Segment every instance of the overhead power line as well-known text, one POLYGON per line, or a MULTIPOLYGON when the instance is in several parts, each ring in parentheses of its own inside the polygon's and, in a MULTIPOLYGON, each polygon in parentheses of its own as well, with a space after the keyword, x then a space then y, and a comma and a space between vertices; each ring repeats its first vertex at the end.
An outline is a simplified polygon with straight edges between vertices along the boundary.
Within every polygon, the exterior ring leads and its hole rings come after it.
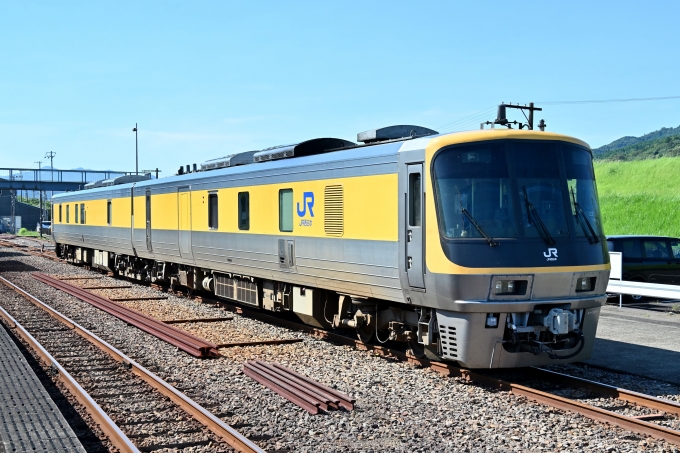
POLYGON ((577 104, 600 103, 610 103, 627 102, 648 101, 663 100, 676 99, 680 99, 680 96, 666 96, 662 97, 635 98, 614 99, 602 100, 590 100, 568 101, 540 101, 535 104, 549 105, 568 104, 577 104))

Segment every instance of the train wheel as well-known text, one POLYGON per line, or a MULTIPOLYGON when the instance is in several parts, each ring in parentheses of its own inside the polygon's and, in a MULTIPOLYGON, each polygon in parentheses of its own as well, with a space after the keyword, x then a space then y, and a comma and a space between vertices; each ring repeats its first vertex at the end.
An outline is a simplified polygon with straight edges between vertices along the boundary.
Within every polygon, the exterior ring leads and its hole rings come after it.
POLYGON ((407 353, 411 355, 416 358, 421 359, 426 358, 425 353, 425 346, 417 342, 417 340, 410 340, 407 342, 408 348, 407 353))
POLYGON ((373 343, 375 339, 375 326, 370 324, 368 325, 356 328, 357 337, 361 342, 366 343, 373 343))

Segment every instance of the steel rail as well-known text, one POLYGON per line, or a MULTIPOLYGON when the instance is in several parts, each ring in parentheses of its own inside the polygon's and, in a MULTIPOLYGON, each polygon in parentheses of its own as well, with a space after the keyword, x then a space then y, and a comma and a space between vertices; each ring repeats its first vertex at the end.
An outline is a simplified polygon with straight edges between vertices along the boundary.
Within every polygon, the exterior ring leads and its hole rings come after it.
POLYGON ((459 369, 461 377, 466 378, 473 382, 483 385, 504 390, 516 395, 525 397, 530 400, 563 410, 577 413, 594 420, 608 423, 642 434, 665 440, 676 445, 680 445, 680 432, 672 429, 639 419, 585 404, 522 385, 487 376, 463 369, 459 369))
POLYGON ((680 403, 649 395, 586 379, 568 375, 540 368, 531 367, 530 371, 542 379, 554 381, 574 387, 585 389, 607 396, 639 405, 647 408, 669 413, 672 413, 680 416, 680 403))
POLYGON ((0 316, 4 319, 5 323, 9 328, 14 330, 35 352, 45 364, 49 364, 56 372, 56 377, 85 409, 102 431, 116 448, 122 452, 131 453, 139 453, 139 450, 111 419, 108 415, 99 405, 80 385, 70 374, 30 333, 7 312, 4 308, 0 307, 0 316))
POLYGON ((60 322, 96 346, 117 361, 123 363, 136 375, 142 379, 163 395, 167 397, 174 403, 235 449, 247 453, 265 453, 258 446, 227 424, 153 373, 96 335, 57 311, 16 285, 0 276, 0 281, 20 294, 35 305, 44 310, 60 322))
POLYGON ((199 357, 215 356, 219 355, 216 345, 165 323, 142 313, 111 301, 101 296, 92 293, 83 289, 42 273, 35 272, 31 275, 39 281, 72 295, 110 314, 179 348, 192 355, 199 357))

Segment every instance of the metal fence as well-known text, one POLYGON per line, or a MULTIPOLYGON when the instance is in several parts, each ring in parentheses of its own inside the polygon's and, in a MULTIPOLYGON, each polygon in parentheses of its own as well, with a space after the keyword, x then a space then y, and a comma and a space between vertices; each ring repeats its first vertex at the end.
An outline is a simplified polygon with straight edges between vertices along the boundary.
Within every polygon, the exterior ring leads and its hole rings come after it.
POLYGON ((120 171, 71 170, 45 169, 11 168, 0 168, 0 178, 9 181, 40 182, 58 182, 81 183, 81 184, 104 179, 108 179, 133 173, 120 171))

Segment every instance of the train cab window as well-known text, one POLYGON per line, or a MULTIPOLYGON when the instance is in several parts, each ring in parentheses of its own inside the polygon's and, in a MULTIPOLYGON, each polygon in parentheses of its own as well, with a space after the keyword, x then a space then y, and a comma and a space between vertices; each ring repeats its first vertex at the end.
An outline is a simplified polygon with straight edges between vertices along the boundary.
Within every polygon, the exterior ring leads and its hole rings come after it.
POLYGON ((279 191, 279 228, 281 232, 293 232, 293 193, 292 189, 283 189, 279 191))
POLYGON ((75 223, 78 224, 79 222, 79 215, 78 204, 75 204, 74 207, 75 223))
POLYGON ((208 225, 209 229, 218 229, 218 197, 217 193, 208 193, 208 225))
POLYGON ((239 192, 238 195, 238 226, 239 230, 249 230, 249 192, 239 192))
POLYGON ((86 204, 82 203, 80 205, 80 222, 81 224, 85 224, 86 223, 85 216, 85 205, 86 204))
POLYGON ((59 223, 62 223, 62 205, 60 204, 58 208, 58 215, 59 223))
POLYGON ((69 216, 70 209, 70 205, 66 205, 66 223, 69 223, 70 221, 70 214, 69 216))
POLYGON ((112 224, 112 205, 111 200, 107 200, 107 224, 110 225, 112 224))
POLYGON ((409 176, 409 226, 412 226, 416 227, 421 226, 421 199, 422 195, 421 184, 421 173, 411 173, 409 176))

